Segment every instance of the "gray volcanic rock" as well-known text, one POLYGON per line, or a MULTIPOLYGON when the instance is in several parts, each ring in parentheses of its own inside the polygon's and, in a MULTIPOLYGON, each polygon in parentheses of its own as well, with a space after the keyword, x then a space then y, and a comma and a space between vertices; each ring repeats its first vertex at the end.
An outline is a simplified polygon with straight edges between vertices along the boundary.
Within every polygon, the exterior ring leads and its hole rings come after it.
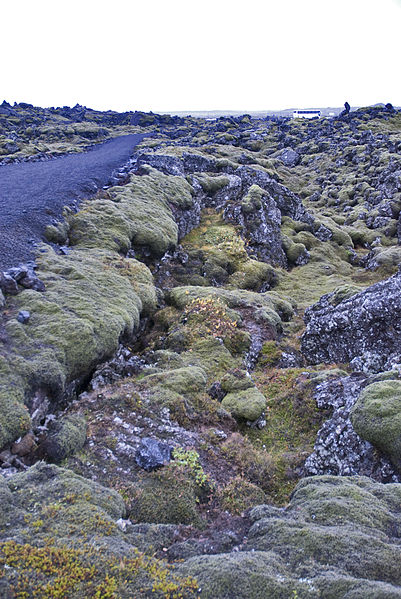
POLYGON ((240 203, 229 205, 224 212, 224 219, 229 222, 233 222, 241 226, 242 232, 249 243, 249 247, 254 251, 260 260, 279 266, 286 267, 287 263, 286 257, 282 247, 282 243, 280 227, 281 223, 281 213, 271 195, 263 190, 258 185, 253 185, 240 203))
POLYGON ((203 156, 199 154, 185 153, 183 155, 184 169, 186 173, 201 172, 212 172, 216 170, 216 161, 212 159, 203 156))
POLYGON ((331 302, 335 293, 327 294, 305 312, 306 330, 302 338, 301 351, 310 363, 316 364, 322 362, 328 363, 337 362, 341 363, 350 362, 354 369, 366 372, 378 372, 384 370, 390 370, 401 364, 401 270, 393 276, 370 287, 335 306, 331 302))
POLYGON ((291 148, 287 148, 280 154, 279 158, 283 163, 285 166, 289 167, 293 167, 297 165, 299 163, 300 159, 300 155, 295 151, 291 148))
POLYGON ((30 317, 30 312, 28 311, 23 310, 19 312, 17 317, 17 321, 23 324, 27 323, 29 321, 30 317))
POLYGON ((19 291, 17 282, 10 275, 4 274, 4 273, 0 271, 0 288, 2 292, 6 295, 17 295, 19 291))
POLYGON ((148 165, 159 170, 165 174, 174 175, 179 175, 183 176, 184 174, 183 161, 179 158, 174 156, 155 154, 148 154, 144 153, 136 157, 136 162, 135 169, 137 170, 144 165, 148 165))
POLYGON ((136 158, 136 169, 146 164, 149 165, 166 174, 173 175, 179 175, 183 176, 188 173, 201 172, 214 172, 217 170, 216 165, 216 161, 201 155, 202 154, 188 153, 189 152, 183 154, 182 158, 174 156, 154 153, 154 154, 147 153, 139 154, 136 158))

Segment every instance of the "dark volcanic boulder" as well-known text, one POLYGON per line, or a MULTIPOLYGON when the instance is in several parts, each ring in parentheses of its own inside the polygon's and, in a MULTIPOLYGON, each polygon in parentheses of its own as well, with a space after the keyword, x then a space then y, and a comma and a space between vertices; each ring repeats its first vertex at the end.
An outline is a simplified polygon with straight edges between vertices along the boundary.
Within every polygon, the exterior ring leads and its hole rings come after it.
POLYGON ((135 458, 136 463, 142 468, 148 471, 154 470, 170 462, 172 448, 167 444, 151 438, 147 437, 142 439, 142 441, 136 453, 135 458))
POLYGON ((393 369, 401 363, 401 270, 387 280, 378 283, 336 305, 331 304, 334 294, 327 294, 305 312, 306 330, 302 338, 301 350, 310 363, 341 363, 350 362, 354 369, 369 372, 376 372, 393 369))

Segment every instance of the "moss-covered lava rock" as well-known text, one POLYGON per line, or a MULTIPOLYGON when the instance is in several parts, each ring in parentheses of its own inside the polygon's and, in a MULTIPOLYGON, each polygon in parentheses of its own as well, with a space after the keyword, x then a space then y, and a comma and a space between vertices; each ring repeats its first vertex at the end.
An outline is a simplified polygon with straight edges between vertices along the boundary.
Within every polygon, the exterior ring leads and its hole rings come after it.
POLYGON ((254 387, 240 391, 234 391, 227 394, 222 401, 222 406, 234 416, 237 420, 256 421, 261 416, 266 408, 266 399, 263 394, 254 387))
POLYGON ((401 381, 395 380, 389 380, 373 383, 363 390, 351 411, 351 421, 357 433, 364 439, 370 442, 380 450, 389 456, 396 467, 401 470, 401 381))

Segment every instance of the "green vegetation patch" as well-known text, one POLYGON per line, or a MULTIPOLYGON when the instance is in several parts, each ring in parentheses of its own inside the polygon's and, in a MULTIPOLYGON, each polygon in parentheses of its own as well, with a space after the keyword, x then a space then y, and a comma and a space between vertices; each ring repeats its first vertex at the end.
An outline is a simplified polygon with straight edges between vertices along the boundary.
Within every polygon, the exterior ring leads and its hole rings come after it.
MULTIPOLYGON (((271 368, 265 369, 262 362, 266 362, 262 353, 261 363, 253 374, 254 381, 267 400, 266 415, 266 426, 262 429, 251 429, 245 428, 241 431, 251 440, 257 450, 266 452, 270 457, 273 472, 269 486, 269 495, 274 502, 280 504, 286 503, 290 494, 301 474, 303 463, 312 450, 317 434, 325 415, 317 408, 313 395, 315 384, 314 379, 309 377, 309 373, 299 368, 291 368, 285 369, 271 368)), ((273 355, 275 360, 276 353, 273 347, 273 355)))
POLYGON ((0 570, 2 577, 3 596, 24 599, 30 595, 42 599, 81 599, 81 597, 99 599, 113 599, 118 597, 122 599, 151 597, 169 599, 180 599, 196 597, 197 583, 193 577, 179 577, 167 563, 145 555, 134 548, 124 557, 108 555, 105 551, 86 544, 77 549, 49 544, 39 547, 28 544, 21 544, 14 541, 0 542, 0 570))

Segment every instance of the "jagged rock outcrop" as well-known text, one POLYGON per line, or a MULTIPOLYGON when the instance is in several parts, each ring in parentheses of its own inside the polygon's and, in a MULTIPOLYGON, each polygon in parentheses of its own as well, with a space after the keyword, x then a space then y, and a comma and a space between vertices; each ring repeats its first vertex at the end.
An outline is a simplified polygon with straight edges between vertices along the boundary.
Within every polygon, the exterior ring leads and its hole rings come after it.
MULTIPOLYGON (((282 215, 311 224, 315 219, 305 210, 301 199, 263 170, 246 166, 233 167, 233 164, 222 163, 199 154, 183 153, 181 158, 170 155, 142 153, 136 157, 134 172, 138 174, 146 173, 146 164, 166 174, 183 176, 187 174, 192 174, 194 197, 192 208, 182 213, 181 206, 173 207, 174 218, 179 226, 180 238, 199 224, 201 207, 210 206, 224 210, 224 220, 240 225, 243 238, 247 240, 249 250, 255 253, 259 260, 286 268, 287 262, 280 230, 282 215), (215 176, 219 172, 224 172, 224 176, 215 176), (202 173, 214 174, 208 177, 202 173)), ((308 253, 304 251, 301 258, 293 261, 297 264, 305 264, 308 260, 308 253)))
POLYGON ((233 222, 241 227, 243 235, 248 241, 248 246, 256 255, 258 259, 278 266, 287 267, 287 260, 282 245, 281 232, 280 228, 281 224, 281 213, 272 197, 268 192, 264 192, 258 185, 252 185, 246 194, 239 203, 229 205, 224 211, 224 219, 229 222, 233 222))
POLYGON ((394 368, 401 365, 401 270, 387 280, 378 283, 334 306, 331 302, 334 293, 327 294, 305 312, 306 330, 302 338, 302 352, 309 362, 315 364, 320 362, 331 363, 337 362, 341 363, 350 362, 354 369, 369 372, 377 372, 394 368))
POLYGON ((286 187, 268 175, 265 171, 246 166, 241 166, 234 173, 241 177, 243 188, 246 189, 255 184, 270 193, 282 215, 289 216, 295 220, 301 220, 307 222, 313 222, 313 218, 306 211, 300 198, 286 187))

